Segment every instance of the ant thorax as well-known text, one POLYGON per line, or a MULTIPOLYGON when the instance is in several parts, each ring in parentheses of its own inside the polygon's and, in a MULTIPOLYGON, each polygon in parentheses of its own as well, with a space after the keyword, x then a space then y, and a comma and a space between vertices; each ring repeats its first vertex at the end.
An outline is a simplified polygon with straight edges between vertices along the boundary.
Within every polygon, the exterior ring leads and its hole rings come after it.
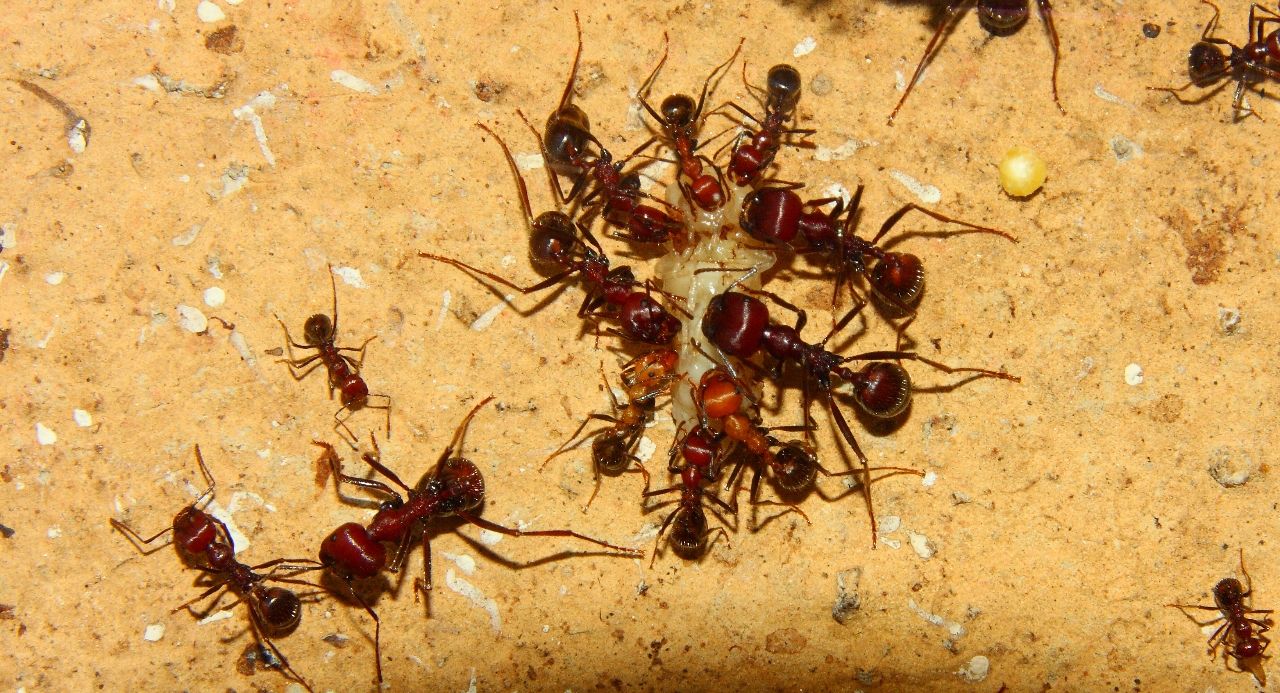
MULTIPOLYGON (((672 185, 667 190, 667 201, 680 209, 688 222, 691 244, 684 251, 667 253, 655 266, 655 275, 661 280, 664 291, 687 298, 685 308, 693 317, 684 321, 673 348, 680 354, 676 372, 684 374, 694 383, 699 382, 703 374, 718 366, 693 345, 695 339, 704 351, 716 356, 716 347, 702 336, 701 323, 710 301, 754 269, 754 274, 742 282, 742 286, 752 289, 761 289, 761 275, 776 263, 776 255, 770 251, 757 249, 761 246, 738 227, 742 203, 753 187, 730 186, 731 194, 721 208, 713 211, 691 210, 678 186, 672 185), (697 273, 698 269, 727 270, 731 271, 708 271, 697 273)), ((690 430, 697 424, 697 411, 688 387, 674 387, 672 395, 672 416, 675 426, 690 430)))

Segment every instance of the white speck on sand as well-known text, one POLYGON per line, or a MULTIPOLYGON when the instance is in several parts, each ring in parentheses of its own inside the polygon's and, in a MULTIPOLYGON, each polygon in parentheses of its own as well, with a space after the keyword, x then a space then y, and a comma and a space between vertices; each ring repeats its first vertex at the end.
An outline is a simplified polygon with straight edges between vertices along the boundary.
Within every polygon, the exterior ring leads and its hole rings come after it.
POLYGON ((147 626, 144 632, 144 640, 150 642, 155 642, 159 640, 163 637, 165 630, 164 624, 154 624, 147 626))
POLYGON ((878 522, 878 534, 882 535, 894 533, 901 527, 901 517, 891 515, 889 516, 881 517, 878 522))
POLYGON ((453 561, 464 574, 470 575, 474 574, 476 567, 476 563, 469 555, 463 554, 454 554, 442 551, 441 554, 447 559, 453 561))
POLYGON ((275 168, 275 158, 268 146, 267 139, 261 118, 255 111, 275 105, 276 97, 269 92, 263 91, 244 106, 233 110, 233 116, 240 120, 250 122, 254 130, 255 136, 264 157, 271 167, 275 168))
POLYGON ((65 279, 67 275, 64 272, 59 271, 45 274, 45 281, 51 285, 60 285, 65 279))
POLYGON ((1135 363, 1131 363, 1125 367, 1124 374, 1125 382, 1131 386, 1138 386, 1144 382, 1144 374, 1141 366, 1135 363))
POLYGON ((497 304, 478 317, 470 326, 471 330, 482 331, 489 327, 505 308, 508 302, 514 299, 514 295, 505 295, 503 302, 497 304))
POLYGON ((44 338, 36 343, 37 348, 41 349, 45 349, 53 336, 54 336, 59 317, 56 313, 54 317, 53 323, 44 338))
POLYGON ((222 20, 226 17, 225 13, 215 4, 208 0, 204 0, 197 5, 197 15, 200 20, 206 23, 215 23, 222 20))
POLYGON ((963 667, 955 673, 964 677, 966 682, 973 683, 979 682, 986 679, 990 670, 990 660, 981 654, 972 658, 966 667, 963 667))
POLYGON ((542 169, 545 164, 543 157, 540 153, 529 154, 519 153, 515 155, 516 164, 521 170, 528 171, 542 169))
POLYGON ((375 86, 367 81, 342 70, 333 70, 330 75, 331 81, 354 91, 377 95, 379 92, 375 86))
POLYGON ((210 287, 203 292, 203 299, 206 305, 212 308, 216 308, 220 307, 225 303, 226 295, 223 289, 216 287, 210 287))
POLYGON ((468 689, 460 693, 477 693, 475 671, 472 667, 471 674, 470 683, 468 689))
POLYGON ((916 604, 913 600, 909 600, 909 608, 930 623, 937 626, 946 628, 949 633, 954 637, 958 637, 963 636, 966 632, 963 626, 958 623, 946 621, 943 617, 926 612, 916 604))
POLYGON ((10 249, 16 246, 16 224, 9 222, 0 224, 0 248, 6 249, 10 249))
POLYGON ((439 331, 442 327, 444 320, 450 306, 452 298, 451 291, 445 290, 442 295, 442 303, 435 330, 439 331))
POLYGON ((256 360, 243 335, 238 330, 231 333, 230 340, 240 356, 248 365, 252 367, 256 365, 256 360))
POLYGON ((208 320, 198 308, 187 306, 183 304, 179 304, 176 308, 177 313, 179 314, 178 325, 192 333, 201 333, 207 330, 208 324, 208 320))
POLYGON ((150 74, 134 78, 133 84, 142 88, 155 92, 160 92, 162 88, 155 76, 150 74))
POLYGON ((204 222, 194 224, 185 232, 173 237, 172 244, 177 247, 187 246, 194 242, 202 229, 204 222))
POLYGON ((75 153, 79 154, 84 152, 87 145, 87 139, 85 135, 85 131, 88 126, 85 120, 79 120, 72 128, 67 131, 68 145, 75 153))
POLYGON ((818 145, 814 151, 813 159, 824 162, 845 160, 853 156, 857 149, 864 145, 853 139, 849 139, 843 144, 835 148, 827 147, 823 145, 818 145))
POLYGON ((59 526, 55 525, 49 528, 46 533, 46 536, 51 539, 56 539, 62 537, 62 532, 59 526))
POLYGON ((73 417, 76 424, 82 427, 88 427, 92 425, 92 417, 86 410, 76 409, 73 412, 73 417))
POLYGON ((1094 95, 1105 101, 1121 105, 1131 105, 1127 101, 1107 91, 1100 82, 1094 86, 1093 91, 1094 95))
POLYGON ((937 480, 937 475, 934 471, 930 471, 925 474, 922 480, 922 485, 926 487, 931 487, 935 485, 937 480))
POLYGON ((656 444, 645 435, 639 440, 636 457, 642 462, 647 462, 653 455, 657 448, 656 444))
POLYGON ((817 44, 816 40, 812 37, 805 37, 793 48, 793 57, 799 58, 813 52, 816 48, 817 44))
POLYGON ((908 535, 910 543, 913 549, 921 559, 927 560, 933 557, 936 552, 936 548, 932 542, 924 535, 908 530, 908 535))
POLYGON ((924 184, 913 177, 905 173, 895 170, 891 170, 890 176, 905 186, 908 190, 919 198, 923 202, 927 204, 935 204, 941 201, 941 192, 937 187, 924 184))
POLYGON ((500 631, 502 623, 495 600, 486 597, 481 590, 455 575, 455 571, 451 568, 446 571, 446 585, 454 592, 467 598, 474 604, 489 614, 492 626, 495 631, 500 631))
POLYGON ((196 625, 201 626, 219 621, 228 619, 232 617, 233 613, 227 610, 221 610, 205 618, 198 621, 196 625))
POLYGON ((55 432, 38 422, 36 425, 36 434, 37 440, 40 445, 51 445, 57 442, 57 436, 55 432))
POLYGON ((248 183, 248 167, 233 164, 227 168, 220 178, 222 185, 221 191, 214 190, 209 191, 210 198, 215 200, 227 197, 243 188, 248 183))
POLYGON ((354 268, 345 267, 336 267, 332 269, 333 274, 344 280, 344 283, 359 289, 366 289, 370 287, 362 278, 360 271, 354 268))
POLYGON ((481 531, 479 536, 479 540, 486 545, 491 546, 495 545, 503 539, 504 535, 500 533, 485 529, 481 531))

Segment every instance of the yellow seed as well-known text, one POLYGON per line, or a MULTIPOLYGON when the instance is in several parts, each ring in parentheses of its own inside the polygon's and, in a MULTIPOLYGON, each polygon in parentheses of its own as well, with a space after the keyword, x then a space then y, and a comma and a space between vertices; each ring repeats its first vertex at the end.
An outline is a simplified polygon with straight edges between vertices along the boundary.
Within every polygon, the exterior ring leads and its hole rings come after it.
POLYGON ((1046 163, 1033 151, 1025 147, 1015 146, 1006 152, 999 165, 999 182, 1007 194, 1017 197, 1026 197, 1037 191, 1045 183, 1047 172, 1046 163))

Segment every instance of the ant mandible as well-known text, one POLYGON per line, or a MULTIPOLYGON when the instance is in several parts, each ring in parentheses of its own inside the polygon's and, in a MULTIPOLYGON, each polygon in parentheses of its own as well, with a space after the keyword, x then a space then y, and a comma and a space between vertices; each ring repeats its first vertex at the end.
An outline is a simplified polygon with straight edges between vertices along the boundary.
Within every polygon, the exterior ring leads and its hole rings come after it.
POLYGON ((449 264, 485 277, 526 295, 561 284, 574 274, 580 274, 590 287, 578 311, 578 318, 599 316, 598 309, 604 305, 618 309, 617 319, 621 322, 621 331, 607 330, 628 340, 658 345, 669 343, 680 328, 680 322, 650 295, 651 286, 646 282, 646 292, 632 291, 638 284, 630 267, 622 266, 611 269, 608 257, 587 226, 558 211, 543 212, 534 218, 525 180, 505 142, 484 124, 476 125, 493 137, 501 147, 516 178, 526 222, 530 229, 530 256, 535 268, 545 272, 557 272, 543 281, 528 287, 521 287, 500 276, 474 267, 459 260, 421 251, 418 256, 449 264))
POLYGON ((1242 48, 1226 40, 1209 37, 1218 26, 1220 8, 1210 0, 1200 0, 1214 8, 1213 18, 1207 24, 1200 40, 1193 46, 1188 55, 1189 83, 1179 88, 1148 87, 1149 90, 1171 93, 1181 104, 1198 104, 1216 93, 1220 86, 1199 99, 1187 101, 1179 93, 1192 86, 1206 87, 1226 76, 1237 82, 1232 108, 1236 118, 1242 113, 1264 119, 1243 103, 1246 84, 1272 79, 1280 80, 1280 70, 1270 66, 1280 62, 1280 30, 1265 33, 1266 24, 1280 24, 1280 14, 1254 3, 1251 7, 1249 18, 1249 40, 1242 48), (1218 46, 1227 46, 1230 50, 1229 56, 1218 46))
MULTIPOLYGON (((247 604, 254 633, 269 647, 287 674, 311 692, 311 687, 291 666, 270 637, 285 634, 296 628, 302 617, 301 599, 290 590, 266 583, 280 583, 304 585, 332 594, 327 587, 295 577, 303 573, 323 569, 323 565, 311 559, 277 559, 251 566, 236 561, 230 532, 225 524, 200 507, 213 499, 217 483, 203 460, 200 448, 196 444, 195 453, 199 467, 209 486, 192 504, 185 507, 176 515, 171 526, 148 538, 143 537, 123 523, 111 518, 110 525, 128 537, 143 554, 150 553, 142 548, 171 532, 184 558, 205 573, 214 577, 215 581, 205 592, 172 610, 176 612, 223 590, 233 591, 247 604), (287 571, 287 576, 276 576, 276 571, 287 571), (267 575, 258 572, 269 569, 267 575)), ((379 641, 375 636, 375 658, 378 680, 382 682, 379 641)), ((380 623, 377 614, 353 592, 356 599, 376 623, 380 623)))
MULTIPOLYGON (((770 68, 767 74, 765 90, 751 84, 746 79, 746 64, 744 60, 742 78, 748 92, 758 99, 757 93, 763 93, 764 119, 754 116, 732 101, 726 103, 720 108, 732 108, 759 125, 759 130, 754 132, 747 130, 734 139, 728 172, 730 176, 739 187, 755 184, 772 163, 782 145, 786 135, 808 136, 818 131, 811 129, 785 128, 786 123, 795 119, 797 106, 801 95, 801 78, 797 69, 787 64, 779 64, 770 68)), ((805 146, 803 142, 794 146, 805 146)), ((719 113, 721 109, 712 112, 719 113)))
MULTIPOLYGON (((375 454, 364 453, 362 457, 372 468, 405 492, 406 498, 386 484, 379 481, 349 476, 342 472, 340 460, 333 454, 326 455, 333 467, 336 487, 343 482, 380 492, 389 496, 367 526, 352 522, 341 525, 323 541, 319 554, 321 563, 339 578, 347 581, 372 577, 384 568, 396 574, 401 569, 416 538, 422 535, 426 580, 415 579, 415 590, 432 590, 430 541, 421 530, 433 519, 455 515, 477 527, 510 536, 542 536, 571 537, 595 544, 628 557, 643 557, 642 551, 617 546, 567 530, 522 530, 506 527, 483 519, 474 514, 483 505, 485 488, 482 474, 473 462, 453 454, 462 451, 462 440, 471 421, 477 412, 495 398, 488 397, 475 406, 456 429, 451 443, 442 453, 434 467, 412 488, 404 484, 397 475, 381 463, 374 440, 375 454), (396 542, 398 546, 389 563, 383 542, 396 542)), ((314 440, 313 443, 332 452, 332 446, 314 440)))
MULTIPOLYGON (((1052 89, 1055 103, 1062 115, 1067 114, 1059 99, 1057 81, 1060 54, 1059 39, 1052 17, 1052 9, 1049 0, 976 0, 980 25, 992 36, 1009 36, 1018 31, 1025 23, 1029 15, 1029 2, 1034 1, 1049 34, 1053 54, 1052 89)), ((892 125, 895 117, 914 87, 925 66, 935 54, 934 50, 940 38, 965 10, 967 5, 975 0, 956 0, 947 6, 946 14, 927 46, 902 96, 888 118, 888 124, 892 125)))
POLYGON ((1226 578, 1218 582, 1213 589, 1215 606, 1171 604, 1165 606, 1182 609, 1195 609, 1221 612, 1221 616, 1201 625, 1207 625, 1224 618, 1224 622, 1209 639, 1209 654, 1216 659, 1216 652, 1219 645, 1225 646, 1223 656, 1235 658, 1243 670, 1252 659, 1255 663, 1266 651, 1270 641, 1262 634, 1271 629, 1266 618, 1262 620, 1249 618, 1248 614, 1271 614, 1274 610, 1249 608, 1244 602, 1253 595, 1251 581, 1244 564, 1242 547, 1240 553, 1240 566, 1248 587, 1243 586, 1237 578, 1226 578))
POLYGON ((335 343, 338 336, 338 311, 334 273, 331 264, 328 268, 333 294, 333 317, 320 313, 309 316, 304 325, 304 345, 294 342, 284 321, 275 316, 285 332, 290 358, 277 361, 287 364, 294 381, 300 381, 322 364, 327 370, 330 398, 336 388, 339 392, 343 406, 334 414, 336 431, 340 428, 347 432, 346 440, 353 448, 357 448, 355 436, 345 422, 350 415, 361 408, 386 409, 386 437, 390 440, 391 413, 392 401, 388 394, 371 394, 360 373, 368 343, 376 339, 376 335, 369 337, 359 348, 337 347, 335 343), (293 348, 302 349, 314 349, 318 352, 301 360, 293 356, 293 348), (386 405, 372 405, 368 400, 375 397, 386 399, 386 405), (341 352, 358 352, 360 356, 358 361, 341 352), (300 374, 296 370, 306 368, 300 374))
POLYGON ((613 424, 612 428, 604 428, 591 434, 587 439, 592 439, 592 458, 595 471, 595 488, 582 512, 586 513, 601 487, 601 473, 616 475, 630 470, 632 463, 644 477, 645 487, 649 486, 649 473, 637 456, 632 452, 644 431, 647 415, 653 408, 655 399, 669 391, 670 382, 679 377, 673 372, 680 355, 672 350, 658 350, 638 356, 623 366, 622 379, 625 386, 626 406, 620 405, 605 376, 604 383, 613 405, 614 416, 593 413, 586 417, 569 439, 547 458, 539 468, 540 473, 550 461, 565 451, 592 420, 599 420, 613 424))

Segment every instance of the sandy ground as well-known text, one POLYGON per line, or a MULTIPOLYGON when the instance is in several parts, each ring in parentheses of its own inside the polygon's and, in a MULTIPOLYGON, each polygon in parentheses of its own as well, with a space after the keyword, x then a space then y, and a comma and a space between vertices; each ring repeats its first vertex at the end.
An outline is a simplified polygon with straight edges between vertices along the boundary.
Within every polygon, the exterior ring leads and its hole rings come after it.
MULTIPOLYGON (((1023 382, 978 381, 949 392, 923 393, 895 426, 856 429, 872 461, 933 471, 936 485, 900 478, 875 486, 877 515, 900 522, 873 552, 862 500, 803 500, 812 525, 791 514, 752 534, 744 525, 695 564, 663 551, 653 569, 560 539, 508 539, 486 546, 475 528, 444 521, 434 531, 434 592, 424 601, 411 588, 424 569, 415 551, 403 582, 378 596, 386 680, 392 691, 773 690, 1248 691, 1258 683, 1206 655, 1206 635, 1168 601, 1208 603, 1215 581, 1237 573, 1243 546, 1261 608, 1277 603, 1275 490, 1265 436, 1276 429, 1276 264, 1277 164, 1268 151, 1277 102, 1251 97, 1263 118, 1231 123, 1230 89, 1198 106, 1182 106, 1144 87, 1184 83, 1187 51, 1212 13, 1196 2, 1060 2, 1062 116, 1051 103, 1051 50, 1036 16, 1016 36, 989 40, 972 13, 959 22, 892 127, 884 123, 930 34, 930 7, 908 2, 487 4, 396 1, 212 3, 226 18, 204 23, 193 0, 89 3, 12 3, 0 17, 2 144, 0 322, 9 343, 0 363, 0 431, 12 447, 0 466, 0 638, 0 690, 286 690, 286 679, 242 660, 252 642, 243 605, 205 626, 175 608, 201 590, 171 546, 144 557, 107 520, 158 532, 202 485, 191 449, 198 442, 218 482, 217 499, 247 540, 241 561, 313 556, 329 529, 372 513, 315 487, 315 438, 338 443, 322 375, 295 382, 271 354, 284 345, 277 314, 299 335, 306 316, 330 309, 329 262, 339 269, 340 344, 354 345, 375 334, 363 372, 373 392, 393 395, 392 439, 382 443, 383 462, 409 480, 430 469, 465 410, 490 393, 500 402, 478 414, 465 448, 487 476, 489 520, 575 530, 648 550, 663 512, 641 513, 638 475, 607 479, 589 514, 580 510, 593 483, 585 450, 534 470, 590 411, 608 411, 598 369, 617 373, 617 345, 595 341, 575 316, 581 289, 516 299, 482 331, 471 327, 501 296, 461 273, 414 257, 429 249, 532 283, 512 174, 474 122, 490 123, 523 155, 536 150, 515 109, 541 123, 557 103, 574 47, 571 9, 581 10, 586 42, 579 99, 607 146, 625 153, 646 136, 631 99, 671 33, 671 57, 654 93, 693 91, 744 35, 748 75, 759 84, 768 65, 790 61, 806 79, 800 119, 819 149, 782 151, 778 176, 820 190, 866 184, 864 234, 915 195, 890 175, 897 170, 941 191, 935 210, 1011 231, 1021 244, 990 237, 909 237, 898 246, 924 257, 930 281, 911 334, 922 352, 950 363, 1008 369, 1023 382), (998 158, 1015 143, 1035 148, 1050 164, 1048 185, 1026 201, 1007 198, 995 181, 998 158), (860 607, 835 620, 840 578, 860 607), (74 121, 18 81, 43 88, 74 114, 74 121), (72 151, 66 130, 83 118, 84 150, 72 151), (335 69, 366 81, 363 93, 332 80, 335 69), (964 676, 979 655, 991 663, 985 681, 964 676), (205 304, 215 286, 226 304, 205 304)), ((363 613, 328 597, 308 604, 300 628, 276 643, 317 692, 373 689, 372 624, 363 613)), ((812 340, 829 324, 830 286, 800 260, 768 285, 811 311, 812 340)), ((870 314, 844 351, 891 348, 892 329, 870 314)), ((1228 2, 1220 35, 1243 42, 1248 5, 1228 2)), ((748 103, 737 62, 713 98, 748 103)), ((824 413, 818 448, 828 467, 845 468, 824 413)), ((646 277, 653 260, 608 240, 608 250, 646 277)), ((552 207, 542 170, 528 172, 535 211, 552 207)), ((657 471, 673 432, 660 422, 649 431, 657 471)), ((351 419, 361 436, 382 426, 378 411, 351 419)), ((956 381, 912 366, 919 387, 956 381)), ((907 230, 939 230, 921 216, 907 230)))

